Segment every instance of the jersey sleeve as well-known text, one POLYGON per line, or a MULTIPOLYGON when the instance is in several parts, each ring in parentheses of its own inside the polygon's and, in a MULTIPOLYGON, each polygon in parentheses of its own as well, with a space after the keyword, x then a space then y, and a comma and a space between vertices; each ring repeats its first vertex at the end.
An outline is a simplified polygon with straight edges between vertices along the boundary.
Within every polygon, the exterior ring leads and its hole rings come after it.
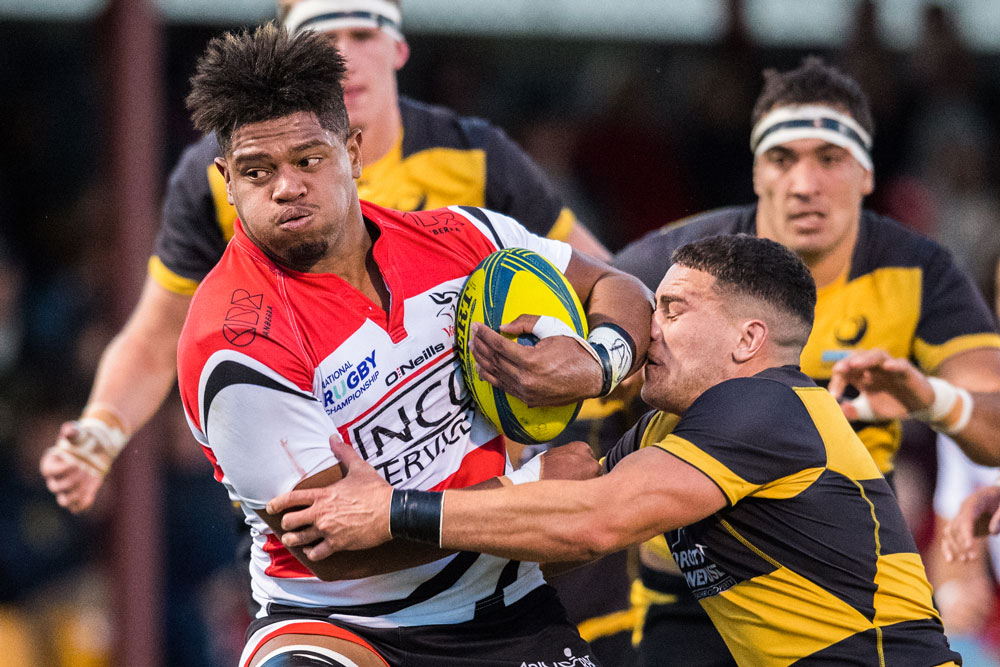
POLYGON ((795 476, 813 478, 826 464, 825 446, 806 409, 790 387, 777 382, 755 378, 741 378, 720 383, 697 398, 669 435, 650 443, 673 454, 703 472, 722 490, 731 504, 795 476))
POLYGON ((954 354, 971 349, 987 347, 1000 349, 1000 340, 992 316, 984 299, 969 278, 954 262, 951 257, 944 249, 938 248, 932 255, 924 269, 921 303, 921 312, 914 343, 913 356, 922 369, 933 374, 943 361, 954 354))
POLYGON ((518 221, 495 211, 472 207, 459 207, 479 229, 481 233, 499 249, 510 247, 520 247, 536 252, 550 261, 561 271, 565 272, 572 255, 572 247, 564 242, 538 236, 527 229, 518 221))
POLYGON ((564 239, 576 219, 570 210, 564 207, 561 197, 542 169, 512 140, 502 130, 488 124, 483 130, 486 156, 486 182, 484 202, 486 208, 500 212, 517 220, 532 232, 540 236, 564 239))
POLYGON ((610 471, 626 456, 642 448, 665 438, 673 429, 679 421, 678 416, 654 410, 646 413, 622 436, 604 458, 603 463, 605 471, 610 471))
POLYGON ((154 254, 149 267, 150 274, 162 286, 171 291, 183 294, 192 294, 197 285, 221 258, 227 243, 218 215, 220 204, 210 185, 211 170, 216 169, 213 163, 216 151, 214 139, 206 138, 186 149, 169 179, 161 215, 161 224, 154 246, 154 254))
POLYGON ((203 370, 199 403, 201 432, 227 485, 241 502, 252 509, 263 509, 269 500, 292 489, 301 481, 338 463, 329 445, 329 439, 336 427, 325 413, 322 402, 258 361, 230 352, 214 354, 203 370))

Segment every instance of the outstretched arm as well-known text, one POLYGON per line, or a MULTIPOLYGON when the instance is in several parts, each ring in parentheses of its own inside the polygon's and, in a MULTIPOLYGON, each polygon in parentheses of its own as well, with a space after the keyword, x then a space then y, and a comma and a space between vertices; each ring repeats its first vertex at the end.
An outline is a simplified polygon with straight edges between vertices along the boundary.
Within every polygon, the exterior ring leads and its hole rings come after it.
MULTIPOLYGON (((257 512, 282 540, 286 547, 317 576, 325 580, 352 579, 382 574, 434 561, 456 551, 441 549, 436 545, 420 544, 404 540, 392 540, 367 549, 335 551, 311 560, 312 545, 321 540, 330 518, 340 511, 331 505, 330 488, 336 488, 342 478, 341 466, 335 466, 296 485, 296 490, 269 503, 267 509, 257 512), (282 518, 294 511, 298 522, 288 520, 283 525, 282 518), (296 529, 294 533, 288 533, 289 526, 296 529)), ((519 483, 533 478, 550 479, 588 479, 600 474, 600 467, 586 442, 574 442, 546 451, 524 467, 534 468, 527 476, 514 473, 519 483)), ((505 476, 491 478, 466 489, 479 491, 509 486, 513 483, 505 476)), ((348 460, 360 459, 351 447, 332 435, 330 442, 334 452, 348 460)), ((372 473, 387 486, 383 479, 372 469, 372 473)))
POLYGON ((862 394, 861 399, 843 403, 845 415, 850 419, 863 421, 913 416, 929 423, 935 428, 950 435, 970 459, 984 465, 1000 465, 1000 447, 995 436, 1000 428, 1000 349, 980 348, 957 353, 948 358, 940 366, 936 376, 946 383, 935 385, 908 360, 893 357, 884 350, 868 350, 856 352, 834 365, 829 390, 839 399, 847 385, 854 385, 862 394))
POLYGON ((588 560, 671 529, 690 524, 724 508, 728 502, 718 487, 700 471, 659 448, 645 448, 621 461, 608 475, 584 481, 550 481, 472 492, 457 490, 441 493, 417 492, 420 500, 410 505, 349 447, 330 442, 348 472, 343 480, 316 493, 295 491, 272 500, 267 509, 273 513, 312 503, 306 510, 288 511, 282 521, 285 545, 304 546, 304 556, 318 561, 337 551, 374 547, 396 536, 424 541, 424 532, 441 532, 433 540, 443 548, 485 552, 516 559, 542 562, 588 560), (442 511, 434 518, 435 504, 442 511), (322 495, 322 506, 313 499, 322 495))
POLYGON ((74 512, 84 511, 91 506, 113 461, 130 436, 157 411, 173 385, 176 374, 176 349, 191 297, 168 291, 148 276, 141 296, 128 322, 103 353, 87 405, 78 420, 63 424, 56 445, 45 451, 40 462, 40 470, 58 503, 74 512))

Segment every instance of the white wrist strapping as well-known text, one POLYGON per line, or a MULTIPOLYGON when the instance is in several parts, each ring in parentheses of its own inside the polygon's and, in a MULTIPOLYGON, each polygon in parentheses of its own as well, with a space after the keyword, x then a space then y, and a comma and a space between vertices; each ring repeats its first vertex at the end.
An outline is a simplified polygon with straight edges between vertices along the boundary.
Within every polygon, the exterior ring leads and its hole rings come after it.
POLYGON ((94 417, 83 417, 75 423, 80 434, 74 443, 64 438, 60 438, 55 447, 80 460, 90 467, 94 472, 102 477, 106 475, 112 463, 122 450, 129 439, 121 429, 111 426, 104 421, 94 417))
POLYGON ((517 470, 505 475, 512 485, 516 485, 531 482, 535 482, 540 480, 541 470, 541 458, 545 453, 535 456, 523 465, 517 470))
POLYGON ((532 333, 540 339, 555 336, 566 336, 575 340, 601 365, 601 360, 597 353, 587 340, 581 336, 571 327, 561 320, 553 316, 541 315, 532 329, 532 333))
POLYGON ((968 390, 958 387, 943 379, 935 377, 927 377, 934 391, 934 400, 928 408, 910 413, 911 417, 927 423, 936 430, 951 435, 959 433, 970 421, 973 409, 973 398, 968 390), (961 402, 957 416, 953 414, 959 401, 961 402))

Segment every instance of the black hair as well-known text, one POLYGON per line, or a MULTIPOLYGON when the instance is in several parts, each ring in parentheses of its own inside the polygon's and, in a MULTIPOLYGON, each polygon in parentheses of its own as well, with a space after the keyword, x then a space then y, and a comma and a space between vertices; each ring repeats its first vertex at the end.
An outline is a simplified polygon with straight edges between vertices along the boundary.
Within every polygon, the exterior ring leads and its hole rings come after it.
POLYGON ((870 136, 874 136, 874 122, 867 97, 856 81, 836 68, 827 64, 819 57, 811 56, 804 59, 798 68, 785 72, 769 69, 764 71, 764 86, 754 106, 751 119, 754 127, 766 113, 779 106, 824 103, 845 109, 850 115, 870 136))
POLYGON ((292 36, 272 21, 251 31, 224 34, 211 40, 197 64, 196 73, 191 80, 192 90, 185 101, 195 127, 205 133, 215 132, 224 155, 228 152, 234 132, 242 125, 271 120, 302 111, 315 113, 322 127, 345 139, 350 129, 343 98, 342 80, 345 73, 344 60, 326 37, 319 33, 305 30, 292 36))
POLYGON ((797 255, 784 246, 771 240, 745 234, 710 237, 686 244, 675 250, 671 258, 672 263, 711 274, 716 280, 716 290, 757 299, 797 318, 806 328, 806 334, 799 343, 804 344, 813 323, 816 300, 815 283, 807 267, 797 255))

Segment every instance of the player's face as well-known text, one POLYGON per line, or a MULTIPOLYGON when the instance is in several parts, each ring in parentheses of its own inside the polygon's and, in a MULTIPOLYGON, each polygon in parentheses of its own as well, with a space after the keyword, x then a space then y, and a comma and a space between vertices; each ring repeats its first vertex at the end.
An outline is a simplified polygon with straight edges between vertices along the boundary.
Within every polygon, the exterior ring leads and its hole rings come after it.
POLYGON ((644 370, 643 399, 654 407, 681 415, 701 393, 730 376, 733 365, 731 351, 740 340, 740 332, 728 314, 721 296, 713 289, 716 279, 708 273, 673 264, 656 291, 656 308, 653 316, 651 341, 644 370))
POLYGON ((352 127, 364 130, 389 109, 398 104, 396 73, 405 63, 409 54, 408 45, 395 39, 383 30, 372 28, 346 28, 325 32, 327 37, 345 59, 347 69, 344 84, 344 98, 352 127))
POLYGON ((225 178, 230 202, 235 206, 247 235, 276 261, 295 270, 322 270, 323 261, 342 251, 345 232, 357 229, 362 221, 355 181, 361 174, 360 140, 359 131, 352 131, 346 142, 321 126, 314 113, 300 112, 285 117, 241 126, 233 135, 231 148, 225 159, 216 160, 225 178))
POLYGON ((779 242, 798 254, 809 264, 854 243, 858 228, 862 201, 873 189, 872 175, 844 148, 816 138, 807 138, 788 142, 774 147, 760 155, 754 162, 754 188, 758 198, 757 235, 779 242))

